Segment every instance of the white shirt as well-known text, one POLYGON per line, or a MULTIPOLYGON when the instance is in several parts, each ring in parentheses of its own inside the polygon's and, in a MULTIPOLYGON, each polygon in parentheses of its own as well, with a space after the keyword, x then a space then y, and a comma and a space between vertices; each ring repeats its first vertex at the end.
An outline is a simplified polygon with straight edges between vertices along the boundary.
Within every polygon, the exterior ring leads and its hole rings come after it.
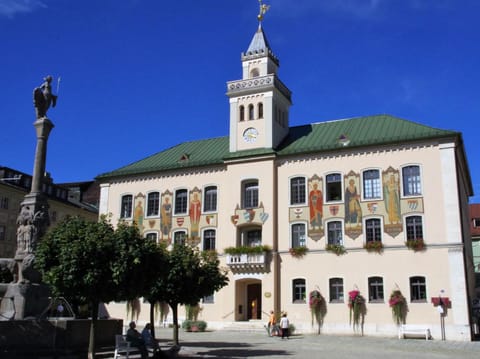
POLYGON ((282 317, 280 321, 280 325, 282 329, 290 327, 289 326, 289 321, 287 317, 282 317))

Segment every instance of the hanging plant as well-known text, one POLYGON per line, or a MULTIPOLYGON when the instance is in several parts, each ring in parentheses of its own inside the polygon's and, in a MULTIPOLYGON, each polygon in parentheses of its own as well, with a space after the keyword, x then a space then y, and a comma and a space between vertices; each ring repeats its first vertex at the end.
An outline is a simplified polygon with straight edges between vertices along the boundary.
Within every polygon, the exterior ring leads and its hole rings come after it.
POLYGON ((318 334, 320 334, 326 312, 326 303, 325 299, 318 290, 313 290, 309 295, 309 305, 311 313, 312 319, 312 327, 316 321, 318 325, 318 334))
POLYGON ((136 298, 132 300, 128 300, 126 304, 127 314, 127 318, 130 317, 130 321, 138 321, 139 316, 141 311, 141 304, 139 298, 136 298))
POLYGON ((294 257, 296 258, 300 258, 304 256, 308 251, 308 248, 304 246, 300 246, 298 247, 293 247, 289 249, 290 254, 294 257))
POLYGON ((401 291, 397 289, 398 290, 393 290, 390 296, 389 301, 389 305, 392 310, 392 315, 394 322, 398 325, 405 324, 406 315, 407 311, 407 305, 406 298, 402 295, 401 291))
POLYGON ((344 246, 340 244, 327 244, 325 248, 326 250, 334 253, 338 256, 342 255, 346 253, 346 250, 344 246))
POLYGON ((405 243, 406 246, 410 249, 416 252, 425 250, 425 244, 423 240, 423 238, 416 238, 418 239, 407 240, 405 243))
POLYGON ((360 327, 363 336, 363 329, 364 317, 366 313, 365 298, 361 295, 359 290, 353 290, 348 293, 349 297, 348 308, 349 306, 349 311, 350 323, 353 327, 354 331, 357 331, 360 327))
POLYGON ((374 252, 381 253, 383 250, 383 245, 381 241, 369 241, 365 243, 364 248, 369 252, 374 252))

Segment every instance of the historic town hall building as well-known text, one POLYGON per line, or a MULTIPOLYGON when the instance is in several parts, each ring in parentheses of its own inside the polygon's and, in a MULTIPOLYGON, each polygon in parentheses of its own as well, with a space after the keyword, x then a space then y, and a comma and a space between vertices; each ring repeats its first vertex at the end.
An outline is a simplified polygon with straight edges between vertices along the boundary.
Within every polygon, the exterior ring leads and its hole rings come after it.
MULTIPOLYGON (((210 328, 230 327, 243 322, 265 324, 270 310, 288 312, 289 318, 299 332, 314 332, 309 305, 309 293, 316 290, 325 298, 323 333, 352 333, 349 315, 349 292, 365 297, 363 327, 365 335, 397 335, 389 300, 392 292, 401 293, 406 299, 406 323, 430 330, 433 338, 440 339, 442 335, 437 297, 442 296, 446 339, 470 341, 472 333, 470 302, 474 294, 474 276, 469 232, 468 201, 472 188, 461 133, 433 128, 389 115, 376 115, 290 127, 289 123, 290 91, 278 76, 279 63, 260 24, 241 60, 242 79, 227 82, 227 95, 230 103, 229 134, 224 137, 181 143, 132 164, 98 176, 101 185, 100 214, 111 214, 113 223, 123 220, 137 224, 144 235, 170 244, 178 242, 218 251, 222 265, 229 268, 230 285, 202 301, 200 319, 207 321, 210 328)), ((110 315, 127 319, 125 303, 107 305, 110 315)), ((149 320, 146 306, 139 320, 149 320)))

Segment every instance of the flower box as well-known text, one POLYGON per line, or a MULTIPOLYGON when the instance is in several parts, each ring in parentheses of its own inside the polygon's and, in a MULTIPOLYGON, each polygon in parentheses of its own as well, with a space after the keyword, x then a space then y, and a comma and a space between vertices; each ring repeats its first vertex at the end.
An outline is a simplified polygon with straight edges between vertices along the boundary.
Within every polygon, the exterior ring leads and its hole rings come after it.
POLYGON ((365 243, 364 248, 369 252, 374 252, 381 253, 383 250, 383 245, 381 241, 369 241, 365 243))
POLYGON ((340 244, 327 244, 325 248, 327 252, 328 251, 334 253, 339 256, 340 255, 342 255, 346 253, 346 250, 344 246, 340 244))
POLYGON ((300 246, 298 247, 293 247, 289 249, 290 254, 294 257, 296 258, 300 258, 304 256, 308 251, 308 248, 304 246, 300 246))
POLYGON ((425 250, 425 244, 423 240, 423 238, 416 238, 418 239, 407 240, 405 243, 406 246, 410 249, 416 252, 419 251, 425 250))

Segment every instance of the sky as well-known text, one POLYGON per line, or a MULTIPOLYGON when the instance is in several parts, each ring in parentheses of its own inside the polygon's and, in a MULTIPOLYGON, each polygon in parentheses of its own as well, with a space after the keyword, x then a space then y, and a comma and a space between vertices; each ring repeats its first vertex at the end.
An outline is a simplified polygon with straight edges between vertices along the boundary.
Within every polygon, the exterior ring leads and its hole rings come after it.
MULTIPOLYGON (((259 0, 0 0, 0 70, 3 80, 0 135, 0 165, 32 174, 36 142, 32 92, 48 74, 54 77, 53 92, 59 96, 57 106, 49 109, 48 116, 55 125, 48 140, 47 168, 56 183, 92 180, 100 174, 114 170, 183 142, 229 135, 229 111, 226 82, 241 79, 241 53, 246 51, 258 25, 259 0)), ((480 110, 480 0, 263 0, 269 7, 262 25, 274 54, 280 59, 279 78, 292 92, 290 126, 385 113, 429 126, 462 133, 475 195, 469 199, 471 203, 480 203, 480 141, 478 137, 480 110)))

